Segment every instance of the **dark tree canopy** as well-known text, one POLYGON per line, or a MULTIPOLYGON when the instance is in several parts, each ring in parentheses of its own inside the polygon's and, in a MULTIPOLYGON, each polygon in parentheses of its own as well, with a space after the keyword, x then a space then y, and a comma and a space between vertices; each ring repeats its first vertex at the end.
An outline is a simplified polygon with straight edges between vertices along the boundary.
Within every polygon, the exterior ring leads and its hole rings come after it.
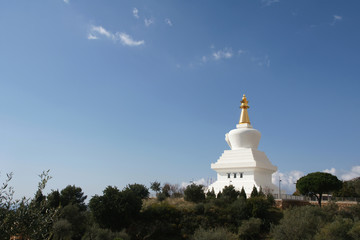
POLYGON ((259 196, 259 194, 257 188, 254 186, 253 185, 253 189, 251 193, 251 197, 255 197, 259 196))
POLYGON ((232 185, 228 185, 230 186, 225 186, 223 189, 221 197, 232 202, 236 200, 240 194, 240 192, 236 190, 234 186, 232 185))
POLYGON ((242 189, 241 189, 239 197, 241 197, 245 199, 247 198, 246 192, 245 191, 243 186, 242 189))
POLYGON ((187 186, 184 192, 184 199, 187 201, 195 202, 196 203, 201 202, 205 200, 205 196, 204 189, 203 185, 197 185, 193 183, 193 184, 187 186))
POLYGON ((133 192, 128 190, 120 191, 116 187, 108 186, 103 192, 103 196, 96 195, 90 200, 89 205, 91 212, 92 212, 96 222, 103 228, 108 228, 114 231, 119 231, 128 226, 138 215, 140 211, 142 205, 142 201, 140 197, 133 192))
POLYGON ((134 184, 130 184, 124 189, 127 191, 131 191, 141 198, 142 199, 147 199, 149 196, 149 191, 147 187, 141 184, 136 184, 136 183, 134 184))
POLYGON ((298 189, 301 194, 305 195, 314 196, 317 198, 319 206, 321 206, 321 199, 323 194, 326 193, 330 193, 334 191, 338 191, 342 186, 342 182, 335 176, 331 174, 322 172, 315 172, 307 175, 299 179, 296 184, 296 188, 298 189))
POLYGON ((68 185, 67 187, 60 191, 60 202, 62 206, 66 206, 70 204, 77 205, 79 209, 79 210, 84 211, 86 210, 86 206, 85 202, 84 202, 87 197, 82 191, 83 190, 79 187, 74 186, 76 185, 68 185))

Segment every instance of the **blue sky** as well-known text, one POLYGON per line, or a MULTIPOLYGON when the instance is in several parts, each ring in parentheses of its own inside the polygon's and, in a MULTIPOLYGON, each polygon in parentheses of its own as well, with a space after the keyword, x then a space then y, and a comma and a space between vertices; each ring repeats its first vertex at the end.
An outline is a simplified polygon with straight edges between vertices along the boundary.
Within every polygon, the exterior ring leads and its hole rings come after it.
POLYGON ((259 149, 264 151, 279 171, 274 177, 281 176, 285 188, 292 190, 294 178, 310 172, 327 170, 343 179, 360 176, 359 137, 360 133, 359 58, 360 49, 359 14, 360 3, 356 1, 297 1, 293 0, 213 1, 118 1, 82 0, 18 1, 2 0, 0 5, 0 157, 2 180, 6 172, 14 172, 13 186, 19 195, 32 196, 37 186, 38 174, 48 169, 53 177, 47 189, 61 189, 70 184, 81 186, 87 195, 100 194, 107 185, 123 187, 130 183, 142 183, 148 185, 150 181, 169 182, 175 184, 217 177, 209 166, 228 148, 223 135, 235 127, 240 115, 239 107, 242 94, 246 94, 250 104, 249 114, 252 125, 262 133, 259 149))

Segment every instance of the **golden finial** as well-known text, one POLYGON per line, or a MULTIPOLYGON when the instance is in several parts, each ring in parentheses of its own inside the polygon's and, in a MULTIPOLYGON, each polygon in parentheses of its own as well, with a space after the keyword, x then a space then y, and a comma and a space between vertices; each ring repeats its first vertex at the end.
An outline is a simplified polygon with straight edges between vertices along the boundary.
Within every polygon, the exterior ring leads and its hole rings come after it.
POLYGON ((247 110, 249 108, 247 99, 246 98, 245 94, 244 94, 242 99, 240 108, 242 109, 241 115, 240 118, 239 124, 243 124, 246 123, 250 124, 250 122, 247 110))

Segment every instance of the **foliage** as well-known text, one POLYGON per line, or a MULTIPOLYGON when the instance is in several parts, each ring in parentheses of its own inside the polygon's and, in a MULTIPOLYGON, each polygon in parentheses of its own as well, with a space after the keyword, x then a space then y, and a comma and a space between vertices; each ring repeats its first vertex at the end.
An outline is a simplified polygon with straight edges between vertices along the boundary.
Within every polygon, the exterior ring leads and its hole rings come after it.
POLYGON ((307 175, 299 179, 296 184, 296 188, 298 189, 300 193, 305 195, 314 196, 317 198, 319 206, 321 206, 321 201, 323 193, 329 193, 334 191, 338 191, 342 186, 342 182, 335 176, 331 174, 322 172, 315 172, 307 175))
POLYGON ((223 198, 230 202, 232 202, 236 200, 240 194, 240 192, 234 189, 236 188, 232 185, 228 185, 230 186, 225 186, 223 189, 222 193, 221 198, 223 198))
POLYGON ((215 199, 216 197, 216 195, 214 189, 213 187, 211 191, 208 190, 207 194, 206 192, 206 198, 209 199, 215 199))
POLYGON ((259 195, 258 191, 256 187, 257 186, 253 186, 253 189, 250 196, 251 198, 256 197, 259 195))
POLYGON ((187 201, 194 202, 196 203, 201 202, 205 200, 205 196, 204 189, 203 185, 197 185, 193 183, 193 184, 187 186, 184 192, 184 199, 187 201))
POLYGON ((196 231, 191 239, 194 240, 235 240, 237 239, 236 235, 228 231, 227 229, 223 228, 216 228, 207 230, 202 228, 200 228, 197 230, 196 231))
POLYGON ((136 183, 134 184, 129 184, 125 189, 125 191, 131 191, 136 195, 142 199, 147 199, 149 196, 149 191, 147 187, 141 184, 136 184, 136 183))
POLYGON ((281 220, 279 225, 275 226, 272 230, 273 235, 274 239, 281 240, 286 240, 290 239, 295 240, 307 240, 313 239, 314 236, 324 224, 325 214, 321 208, 310 206, 305 206, 303 207, 295 207, 292 209, 285 210, 284 214, 284 218, 281 220))
POLYGON ((104 229, 100 228, 96 225, 92 225, 84 235, 82 239, 83 240, 130 240, 130 238, 128 235, 124 230, 120 232, 113 232, 108 229, 104 229))
POLYGON ((360 197, 360 177, 347 181, 344 181, 341 189, 340 189, 334 193, 334 196, 339 197, 360 197))
POLYGON ((72 205, 76 205, 79 209, 81 211, 85 211, 87 207, 86 206, 85 201, 87 197, 82 191, 83 190, 79 187, 74 186, 76 185, 69 185, 62 190, 61 189, 60 196, 60 202, 61 206, 66 206, 72 204, 72 205))
POLYGON ((245 199, 247 198, 246 192, 245 191, 243 186, 240 192, 239 197, 241 197, 245 199))
POLYGON ((161 186, 160 182, 155 181, 150 183, 151 184, 150 189, 156 192, 157 193, 161 190, 160 186, 161 186))
POLYGON ((120 191, 115 187, 108 186, 103 192, 103 196, 96 195, 90 200, 89 205, 90 209, 93 214, 95 221, 103 228, 108 228, 114 231, 119 231, 128 226, 133 222, 138 215, 140 211, 142 204, 142 199, 133 192, 128 190, 120 191))
POLYGON ((181 239, 181 229, 180 227, 181 211, 175 207, 169 204, 165 201, 161 202, 157 202, 153 204, 142 210, 138 219, 129 227, 128 232, 131 235, 132 239, 152 239, 156 240, 167 239, 181 239))
POLYGON ((48 174, 49 170, 39 175, 40 181, 38 185, 38 189, 33 199, 22 198, 21 200, 14 200, 14 189, 8 185, 12 178, 12 174, 8 174, 5 182, 0 189, 0 235, 1 239, 8 239, 14 235, 19 235, 33 239, 48 239, 51 235, 52 225, 56 215, 55 209, 49 208, 45 198, 42 193, 47 183, 51 177, 48 174))
POLYGON ((245 240, 255 240, 260 238, 260 232, 262 223, 261 219, 257 218, 251 218, 247 220, 244 220, 238 230, 238 234, 240 239, 245 240))
POLYGON ((317 240, 350 240, 354 239, 348 234, 353 225, 353 221, 351 219, 339 217, 333 221, 327 224, 316 234, 314 239, 317 240))

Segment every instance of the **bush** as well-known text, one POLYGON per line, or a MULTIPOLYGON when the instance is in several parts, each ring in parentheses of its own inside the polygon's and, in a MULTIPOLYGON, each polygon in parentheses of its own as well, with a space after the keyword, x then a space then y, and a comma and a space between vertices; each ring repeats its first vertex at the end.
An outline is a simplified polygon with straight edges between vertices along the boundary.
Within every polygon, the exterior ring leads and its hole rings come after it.
POLYGON ((303 207, 297 207, 284 211, 284 218, 281 220, 279 225, 275 226, 272 230, 273 237, 277 240, 286 240, 290 239, 295 240, 302 240, 313 239, 314 236, 324 224, 323 220, 326 216, 321 208, 312 206, 305 206, 303 207))
POLYGON ((316 240, 333 240, 331 239, 338 240, 351 240, 352 238, 348 233, 352 227, 353 223, 351 219, 338 217, 336 220, 326 225, 316 234, 315 239, 316 240))
POLYGON ((222 193, 221 198, 223 198, 229 201, 230 202, 232 202, 236 200, 240 194, 240 192, 236 190, 235 189, 233 185, 228 185, 230 186, 225 186, 223 189, 222 193))
POLYGON ((237 239, 236 235, 228 231, 227 229, 223 228, 218 228, 206 230, 202 228, 198 228, 200 229, 196 230, 191 240, 235 240, 237 239))
POLYGON ((195 202, 196 203, 201 202, 205 200, 205 195, 203 187, 203 185, 200 185, 192 184, 188 186, 187 186, 184 192, 184 199, 187 201, 195 202))
POLYGON ((254 240, 259 239, 260 235, 261 226, 262 222, 261 219, 257 218, 251 218, 248 220, 243 221, 241 225, 238 229, 238 234, 240 239, 245 240, 254 240))

